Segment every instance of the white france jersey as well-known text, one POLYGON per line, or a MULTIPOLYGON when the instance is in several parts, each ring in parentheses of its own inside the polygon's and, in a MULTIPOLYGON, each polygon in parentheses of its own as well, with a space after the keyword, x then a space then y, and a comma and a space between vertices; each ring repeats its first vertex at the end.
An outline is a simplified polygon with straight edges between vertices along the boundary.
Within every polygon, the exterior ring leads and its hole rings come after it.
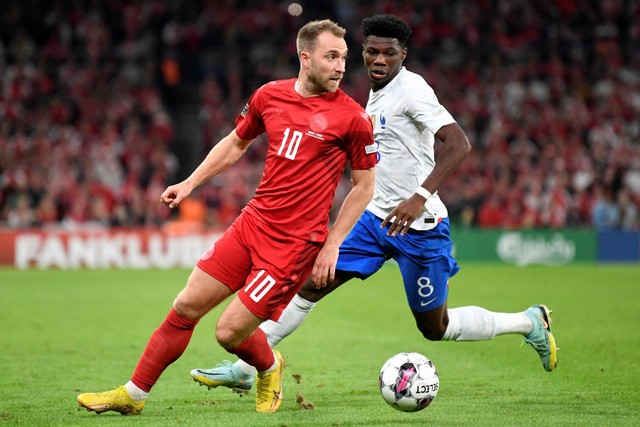
MULTIPOLYGON (((421 76, 402 67, 398 75, 383 88, 376 92, 370 91, 366 111, 372 118, 375 142, 378 147, 379 161, 375 170, 376 174, 374 195, 366 210, 383 219, 400 203, 413 195, 435 166, 434 150, 435 134, 442 126, 455 123, 453 117, 439 102, 433 90, 421 76)), ((411 228, 417 230, 427 230, 435 227, 440 219, 448 216, 447 208, 435 192, 429 199, 420 217, 413 222, 411 228)))

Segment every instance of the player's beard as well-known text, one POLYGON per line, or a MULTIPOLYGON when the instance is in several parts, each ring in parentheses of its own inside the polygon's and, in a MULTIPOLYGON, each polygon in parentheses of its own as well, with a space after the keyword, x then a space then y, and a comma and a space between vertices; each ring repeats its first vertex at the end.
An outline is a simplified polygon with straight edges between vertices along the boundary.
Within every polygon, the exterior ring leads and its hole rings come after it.
POLYGON ((324 93, 328 92, 331 93, 336 92, 339 87, 339 81, 331 80, 331 76, 325 77, 314 67, 310 67, 308 74, 308 80, 311 85, 316 89, 318 93, 324 93))

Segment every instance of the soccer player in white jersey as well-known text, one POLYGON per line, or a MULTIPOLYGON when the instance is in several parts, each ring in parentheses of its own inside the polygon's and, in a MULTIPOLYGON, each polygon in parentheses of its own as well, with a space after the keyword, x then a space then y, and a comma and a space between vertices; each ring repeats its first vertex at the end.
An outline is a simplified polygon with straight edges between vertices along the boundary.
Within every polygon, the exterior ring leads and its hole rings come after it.
MULTIPOLYGON (((366 109, 374 124, 374 136, 379 152, 373 199, 341 247, 334 278, 325 286, 308 281, 288 305, 278 322, 268 321, 259 326, 266 332, 270 344, 274 346, 300 326, 315 304, 327 294, 354 277, 364 279, 377 272, 388 259, 395 259, 399 265, 409 306, 414 316, 418 328, 427 340, 466 341, 488 340, 503 334, 520 334, 537 352, 546 371, 553 371, 557 362, 557 346, 550 327, 550 312, 545 305, 539 304, 517 313, 498 313, 474 306, 447 308, 448 280, 460 270, 451 254, 452 244, 447 210, 437 193, 438 189, 464 159, 471 149, 468 139, 449 112, 439 102, 433 90, 421 76, 406 69, 402 64, 407 54, 407 43, 411 30, 404 21, 392 15, 377 15, 363 20, 362 26, 364 41, 362 53, 370 81, 371 89, 366 109), (436 164, 434 153, 435 137, 444 142, 436 164)), ((233 364, 227 360, 213 369, 195 369, 190 372, 195 380, 209 387, 225 386, 242 393, 251 388, 255 372, 253 367, 240 360, 233 364)))

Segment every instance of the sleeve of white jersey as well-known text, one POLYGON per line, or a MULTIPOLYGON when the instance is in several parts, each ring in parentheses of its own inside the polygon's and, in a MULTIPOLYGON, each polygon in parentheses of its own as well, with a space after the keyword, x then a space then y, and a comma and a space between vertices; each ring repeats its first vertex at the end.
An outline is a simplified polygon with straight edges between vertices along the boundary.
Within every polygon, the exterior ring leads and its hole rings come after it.
POLYGON ((405 103, 406 113, 424 128, 428 129, 433 135, 442 127, 449 124, 455 123, 455 120, 445 107, 440 104, 434 91, 423 79, 421 84, 414 84, 410 90, 406 92, 405 103))

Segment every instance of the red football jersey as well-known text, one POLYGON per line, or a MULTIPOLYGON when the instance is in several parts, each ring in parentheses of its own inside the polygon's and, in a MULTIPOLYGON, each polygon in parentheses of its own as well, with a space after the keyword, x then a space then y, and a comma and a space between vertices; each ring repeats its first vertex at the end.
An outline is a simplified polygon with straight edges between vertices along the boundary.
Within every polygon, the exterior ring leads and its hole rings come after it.
POLYGON ((326 238, 329 213, 337 186, 348 160, 353 170, 373 168, 377 161, 370 118, 361 106, 339 89, 334 93, 305 98, 295 92, 296 78, 271 82, 256 90, 236 121, 236 132, 241 139, 252 139, 266 131, 268 139, 268 149, 263 175, 254 197, 245 208, 246 212, 257 217, 267 225, 287 234, 299 237, 308 241, 323 242, 326 238))

